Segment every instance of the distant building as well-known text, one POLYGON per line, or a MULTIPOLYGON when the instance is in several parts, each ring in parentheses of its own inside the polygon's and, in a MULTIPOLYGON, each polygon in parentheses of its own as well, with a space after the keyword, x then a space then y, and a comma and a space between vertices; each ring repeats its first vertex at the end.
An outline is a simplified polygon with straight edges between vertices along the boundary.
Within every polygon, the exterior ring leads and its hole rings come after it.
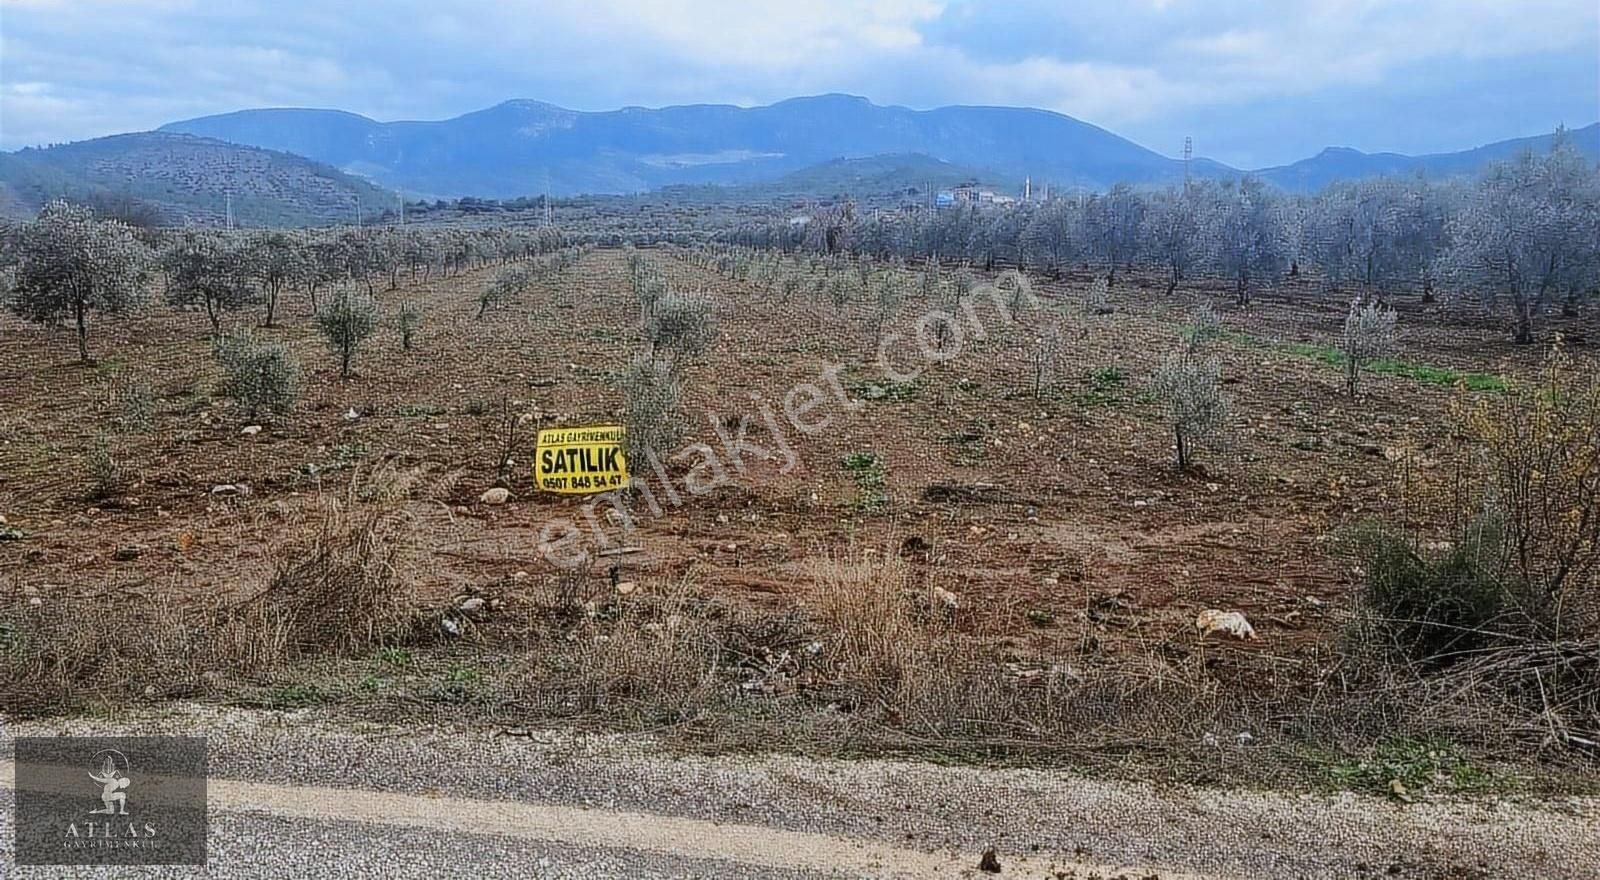
POLYGON ((948 190, 944 190, 937 193, 935 199, 935 207, 941 209, 950 207, 954 205, 956 200, 955 194, 948 190))

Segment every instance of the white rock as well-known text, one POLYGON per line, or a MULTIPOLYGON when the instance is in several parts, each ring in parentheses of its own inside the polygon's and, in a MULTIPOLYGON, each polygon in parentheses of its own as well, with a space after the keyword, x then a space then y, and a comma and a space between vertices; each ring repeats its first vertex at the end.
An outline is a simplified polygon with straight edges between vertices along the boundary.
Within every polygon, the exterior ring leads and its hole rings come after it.
POLYGON ((503 505, 511 498, 511 494, 508 489, 501 487, 495 487, 487 490, 480 496, 480 502, 489 505, 503 505))
POLYGON ((1196 626, 1202 637, 1220 633, 1243 640, 1256 638, 1256 633, 1243 614, 1236 612, 1225 612, 1209 608, 1197 615, 1196 626))
POLYGON ((256 435, 262 431, 262 426, 258 425, 251 425, 243 428, 240 433, 243 435, 250 436, 256 435))
POLYGON ((359 414, 353 407, 344 412, 344 418, 348 420, 354 420, 359 418, 359 414))
POLYGON ((932 588, 934 598, 947 607, 951 609, 955 609, 959 608, 960 601, 958 596, 952 592, 936 586, 932 588))
POLYGON ((619 595, 626 596, 631 594, 637 590, 637 583, 632 581, 620 581, 615 588, 619 595))
POLYGON ((466 599, 459 603, 459 609, 464 612, 473 613, 482 610, 486 604, 486 600, 481 597, 474 596, 466 599))

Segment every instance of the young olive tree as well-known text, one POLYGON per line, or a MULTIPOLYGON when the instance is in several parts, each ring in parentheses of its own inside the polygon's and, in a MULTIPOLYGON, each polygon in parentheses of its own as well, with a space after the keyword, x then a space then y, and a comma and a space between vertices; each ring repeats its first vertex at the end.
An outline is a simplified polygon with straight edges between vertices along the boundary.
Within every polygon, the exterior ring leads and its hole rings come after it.
POLYGON ((1220 361, 1213 355, 1204 355, 1188 344, 1169 354, 1155 373, 1152 384, 1154 393, 1167 409, 1168 421, 1175 438, 1177 464, 1180 470, 1186 470, 1192 466, 1195 447, 1210 442, 1219 435, 1227 420, 1228 404, 1220 389, 1220 361))
POLYGON ((479 302, 480 308, 476 316, 481 320, 489 308, 502 308, 518 295, 525 291, 531 282, 531 275, 525 266, 511 266, 498 270, 493 279, 488 283, 480 294, 479 302))
POLYGON ((1396 312, 1373 302, 1363 303, 1358 299, 1353 301, 1343 326, 1342 349, 1345 359, 1347 392, 1352 399, 1358 395, 1361 370, 1367 362, 1388 355, 1393 346, 1395 338, 1396 312))
POLYGON ((79 356, 82 363, 91 363, 87 344, 89 312, 97 311, 116 315, 144 303, 149 253, 124 223, 96 220, 88 209, 57 201, 44 206, 37 219, 22 226, 16 241, 17 262, 7 306, 22 318, 43 323, 58 323, 70 316, 75 322, 79 356))
POLYGON ((645 331, 653 352, 667 351, 679 357, 696 355, 706 350, 715 338, 716 332, 711 299, 703 294, 687 294, 669 291, 657 301, 654 309, 646 316, 645 331))
POLYGON ((396 328, 401 338, 402 350, 410 351, 413 346, 414 339, 423 322, 424 312, 419 304, 412 302, 405 302, 400 305, 397 311, 395 320, 396 328))
POLYGON ((642 466, 651 452, 663 459, 682 441, 685 429, 685 418, 682 411, 682 386, 670 365, 647 355, 639 355, 632 360, 620 380, 624 398, 624 455, 637 468, 642 466))
POLYGON ((248 419, 254 421, 263 410, 281 416, 289 411, 295 399, 299 368, 285 345, 259 340, 248 331, 218 337, 214 346, 214 357, 225 374, 220 389, 222 394, 232 399, 244 409, 248 419))
POLYGON ((342 289, 335 294, 316 315, 316 322, 331 350, 339 358, 342 378, 349 378, 352 374, 352 362, 357 349, 374 331, 377 321, 377 308, 375 300, 369 295, 348 289, 342 289))

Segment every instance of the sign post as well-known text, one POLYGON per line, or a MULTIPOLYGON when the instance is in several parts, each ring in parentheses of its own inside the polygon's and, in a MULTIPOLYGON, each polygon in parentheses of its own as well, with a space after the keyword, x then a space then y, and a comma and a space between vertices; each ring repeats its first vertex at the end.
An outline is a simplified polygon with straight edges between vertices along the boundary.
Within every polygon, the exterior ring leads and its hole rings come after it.
POLYGON ((542 491, 560 494, 590 494, 606 492, 625 487, 629 482, 627 465, 622 446, 624 428, 620 426, 550 427, 538 432, 534 469, 535 484, 542 491))

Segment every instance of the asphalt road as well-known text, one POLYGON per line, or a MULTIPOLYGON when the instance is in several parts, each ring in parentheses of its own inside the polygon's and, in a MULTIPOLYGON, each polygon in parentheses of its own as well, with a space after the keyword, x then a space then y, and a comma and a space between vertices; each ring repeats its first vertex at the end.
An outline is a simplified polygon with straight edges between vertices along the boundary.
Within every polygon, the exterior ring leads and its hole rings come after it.
MULTIPOLYGON (((0 729, 0 754, 8 759, 13 735, 207 735, 211 754, 209 857, 205 877, 725 878, 988 877, 977 868, 983 851, 994 848, 1004 877, 1090 878, 1491 877, 1600 878, 1600 800, 1429 802, 1407 805, 1368 797, 1235 792, 1083 779, 1059 772, 972 769, 883 761, 829 761, 780 756, 674 756, 646 738, 551 732, 506 737, 494 731, 339 724, 314 715, 187 707, 150 716, 16 724, 0 729)), ((12 865, 13 767, 0 762, 0 876, 197 876, 198 869, 42 869, 12 865)))

